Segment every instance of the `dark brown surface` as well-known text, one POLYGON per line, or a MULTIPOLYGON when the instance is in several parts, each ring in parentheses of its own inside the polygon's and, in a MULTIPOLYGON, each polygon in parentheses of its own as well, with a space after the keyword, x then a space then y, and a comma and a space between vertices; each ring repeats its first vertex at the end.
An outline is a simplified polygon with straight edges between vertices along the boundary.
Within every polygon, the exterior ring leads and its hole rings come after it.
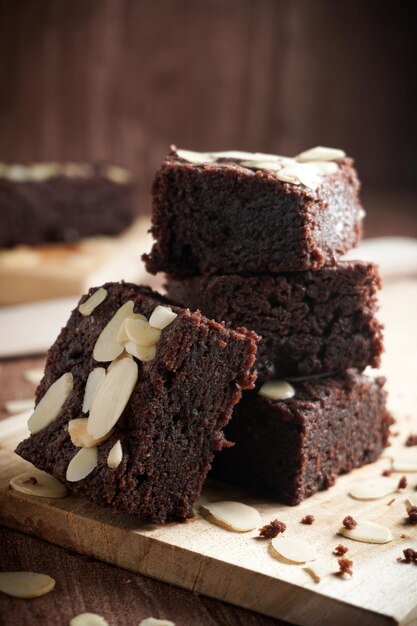
POLYGON ((358 244, 362 228, 361 206, 358 195, 359 182, 351 159, 338 160, 337 172, 322 176, 320 185, 314 190, 302 185, 295 185, 279 181, 274 171, 263 169, 249 169, 236 160, 224 160, 211 164, 193 164, 178 158, 174 145, 156 173, 152 188, 152 232, 155 242, 150 255, 145 255, 147 268, 150 273, 165 272, 175 277, 203 274, 236 274, 308 270, 334 264, 340 256, 358 244))
POLYGON ((117 235, 127 228, 133 221, 137 212, 133 199, 133 187, 131 183, 120 183, 112 181, 106 176, 106 165, 81 164, 81 167, 91 168, 87 175, 82 177, 57 175, 41 181, 16 181, 0 176, 0 248, 9 247, 19 244, 41 244, 57 242, 75 242, 84 237, 99 235, 117 235))
POLYGON ((93 501, 156 523, 162 523, 169 519, 185 519, 192 516, 194 502, 200 493, 215 451, 220 451, 225 444, 223 429, 231 417, 232 409, 241 396, 241 389, 253 389, 256 335, 244 330, 240 333, 205 318, 198 312, 172 307, 178 317, 162 331, 154 358, 146 364, 135 359, 138 375, 133 391, 111 435, 98 446, 98 465, 85 479, 75 482, 66 482, 67 466, 78 451, 73 444, 66 426, 70 420, 80 418, 87 377, 95 367, 107 367, 108 363, 96 362, 93 356, 94 347, 100 334, 122 305, 130 301, 134 302, 134 312, 150 317, 156 306, 167 301, 150 289, 127 283, 108 283, 103 286, 108 291, 105 300, 95 308, 92 315, 85 316, 75 309, 49 352, 44 377, 36 393, 38 403, 53 383, 69 371, 73 377, 73 390, 55 420, 48 426, 21 443, 16 450, 19 455, 67 484, 70 491, 87 497, 93 501), (115 470, 107 466, 108 453, 119 439, 122 445, 123 459, 115 470))
POLYGON ((335 266, 307 272, 291 272, 274 275, 246 276, 198 276, 177 281, 167 280, 168 295, 177 303, 201 310, 209 319, 224 320, 233 327, 241 325, 254 330, 263 338, 258 346, 257 359, 258 381, 287 376, 296 376, 343 371, 350 367, 362 370, 368 365, 378 368, 381 354, 383 349, 381 327, 375 316, 377 305, 376 295, 380 285, 379 272, 374 264, 362 262, 343 262, 335 266))
POLYGON ((352 371, 333 377, 313 378, 292 383, 296 393, 293 397, 284 401, 275 401, 262 397, 257 391, 245 392, 240 403, 235 408, 233 418, 225 429, 226 437, 237 444, 216 456, 211 475, 217 479, 251 488, 285 504, 294 505, 320 490, 333 486, 337 476, 377 459, 387 444, 391 419, 385 407, 386 396, 383 378, 372 379, 352 371))
MULTIPOLYGON (((142 618, 150 616, 171 619, 179 626, 284 626, 284 622, 264 617, 245 610, 181 590, 166 584, 74 554, 50 544, 7 529, 0 528, 0 543, 1 547, 0 562, 1 570, 31 570, 49 574, 57 580, 56 588, 52 593, 33 601, 12 599, 0 594, 0 626, 66 626, 74 615, 87 611, 95 611, 105 616, 111 626, 135 626, 142 618)), ((44 365, 44 358, 0 361, 0 407, 8 400, 34 395, 34 387, 23 380, 23 372, 30 367, 38 367, 44 365)), ((6 417, 4 409, 0 419, 6 417)))

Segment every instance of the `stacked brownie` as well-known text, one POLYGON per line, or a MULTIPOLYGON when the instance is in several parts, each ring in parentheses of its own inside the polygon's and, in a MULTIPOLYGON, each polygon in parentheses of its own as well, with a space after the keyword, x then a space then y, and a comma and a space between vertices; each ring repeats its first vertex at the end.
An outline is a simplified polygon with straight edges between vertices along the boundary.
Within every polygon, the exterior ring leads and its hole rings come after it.
POLYGON ((257 359, 258 389, 245 392, 225 433, 236 444, 217 456, 212 474, 219 479, 250 486, 287 504, 296 504, 304 498, 333 484, 336 475, 375 460, 387 443, 390 418, 386 410, 383 378, 369 378, 361 372, 369 365, 377 369, 383 347, 381 327, 375 316, 380 279, 376 265, 358 261, 344 262, 339 258, 359 242, 364 213, 359 200, 359 182, 351 159, 339 150, 318 147, 292 158, 256 153, 234 152, 199 153, 172 148, 153 181, 153 234, 156 241, 150 254, 144 258, 149 272, 167 272, 167 294, 175 301, 233 327, 244 326, 261 335, 257 359))

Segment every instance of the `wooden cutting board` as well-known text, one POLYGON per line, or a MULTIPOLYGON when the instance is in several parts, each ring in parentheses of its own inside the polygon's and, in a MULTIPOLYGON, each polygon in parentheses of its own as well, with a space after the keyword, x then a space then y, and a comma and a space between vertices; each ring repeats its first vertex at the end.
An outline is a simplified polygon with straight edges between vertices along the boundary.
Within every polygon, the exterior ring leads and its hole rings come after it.
MULTIPOLYGON (((283 562, 273 557, 267 542, 256 539, 256 531, 241 534, 227 531, 214 525, 202 515, 198 504, 196 518, 184 524, 169 524, 163 527, 142 524, 131 516, 114 514, 109 510, 72 496, 61 500, 36 499, 8 490, 10 477, 30 466, 10 451, 25 434, 26 415, 0 422, 0 519, 3 524, 110 563, 222 600, 300 625, 331 626, 399 624, 403 626, 417 624, 417 567, 397 561, 405 547, 417 548, 417 527, 405 523, 405 498, 417 503, 417 473, 407 475, 409 486, 403 491, 373 502, 355 501, 348 496, 350 486, 366 478, 377 476, 390 464, 387 458, 338 479, 335 487, 312 497, 297 507, 288 507, 271 502, 257 500, 237 489, 211 484, 206 486, 199 504, 209 500, 232 499, 247 502, 259 510, 265 523, 276 517, 286 522, 288 535, 302 536, 316 546, 326 574, 319 583, 315 583, 303 567, 283 562), (370 545, 341 538, 336 533, 345 514, 380 522, 392 529, 394 540, 386 545, 370 545), (354 573, 352 579, 343 579, 336 575, 337 559, 331 552, 340 541, 349 547, 354 573), (299 523, 304 514, 313 514, 317 520, 311 527, 299 523)), ((382 294, 382 318, 386 325, 386 353, 382 369, 389 381, 390 405, 398 422, 394 429, 399 432, 387 454, 403 447, 406 436, 417 429, 417 280, 386 285, 382 294)))

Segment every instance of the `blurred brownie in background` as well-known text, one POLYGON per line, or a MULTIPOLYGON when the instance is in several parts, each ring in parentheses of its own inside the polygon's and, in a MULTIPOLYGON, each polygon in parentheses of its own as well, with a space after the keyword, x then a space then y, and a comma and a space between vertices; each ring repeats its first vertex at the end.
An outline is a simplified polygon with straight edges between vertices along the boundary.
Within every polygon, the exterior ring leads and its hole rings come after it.
POLYGON ((35 245, 59 242, 76 242, 83 238, 99 235, 115 235, 120 233, 132 224, 137 214, 137 209, 133 199, 133 186, 129 171, 117 166, 106 164, 78 163, 34 163, 25 165, 12 165, 0 164, 0 248, 9 248, 20 244, 35 245))

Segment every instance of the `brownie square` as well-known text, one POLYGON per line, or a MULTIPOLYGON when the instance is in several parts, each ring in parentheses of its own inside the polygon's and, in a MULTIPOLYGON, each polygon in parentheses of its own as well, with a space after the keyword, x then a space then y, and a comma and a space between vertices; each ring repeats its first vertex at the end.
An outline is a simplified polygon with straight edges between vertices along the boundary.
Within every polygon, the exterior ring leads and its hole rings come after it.
POLYGON ((157 172, 152 186, 152 233, 156 241, 150 254, 144 256, 148 271, 152 273, 163 271, 175 277, 203 274, 234 274, 308 270, 335 263, 339 257, 357 244, 360 238, 363 213, 358 196, 359 183, 352 159, 344 157, 342 151, 333 151, 340 157, 332 161, 311 161, 307 163, 273 155, 265 155, 232 153, 191 153, 173 147, 157 172))
POLYGON ((385 407, 386 394, 383 388, 384 379, 380 377, 374 379, 351 371, 335 377, 318 377, 291 383, 295 389, 294 397, 284 400, 272 400, 262 396, 256 391, 244 393, 242 400, 235 409, 233 418, 226 429, 225 434, 235 445, 216 457, 211 476, 223 481, 237 484, 256 490, 257 495, 263 495, 290 505, 295 505, 320 490, 326 489, 334 484, 336 476, 376 460, 387 444, 391 419, 385 407))
POLYGON ((314 271, 248 276, 229 275, 217 276, 198 276, 177 280, 168 280, 167 286, 168 294, 173 300, 199 309, 208 317, 224 321, 232 326, 241 325, 254 330, 262 337, 257 354, 258 381, 283 376, 297 376, 344 371, 349 368, 364 369, 368 365, 378 368, 383 347, 382 340, 382 327, 375 316, 377 308, 376 294, 381 285, 377 266, 364 261, 343 262, 314 271))
POLYGON ((53 383, 61 384, 70 378, 67 398, 54 414, 47 414, 42 429, 29 424, 32 435, 20 444, 16 451, 22 457, 66 483, 71 492, 85 496, 93 501, 159 524, 170 518, 183 519, 193 516, 192 505, 200 492, 215 450, 221 450, 225 443, 223 429, 230 417, 234 405, 241 398, 241 389, 253 388, 254 374, 252 370, 256 349, 256 335, 246 329, 232 330, 205 318, 199 313, 173 306, 164 298, 147 288, 121 283, 107 283, 101 290, 91 289, 89 295, 95 294, 96 305, 92 312, 87 295, 81 298, 81 311, 76 307, 48 354, 45 374, 36 394, 37 405, 45 398, 53 383), (88 417, 87 432, 83 434, 99 441, 92 446, 97 457, 96 466, 82 479, 69 478, 69 464, 80 450, 88 449, 88 441, 77 447, 73 442, 73 420, 88 417), (128 319, 147 328, 139 344, 133 344, 118 321, 118 341, 114 339, 114 315, 124 306, 131 307, 128 319), (102 368, 103 379, 86 409, 86 384, 91 371, 102 368), (159 304, 173 319, 161 330, 150 325, 153 313, 159 304), (108 465, 118 448, 120 458, 116 469, 108 465), (115 368, 126 373, 116 386, 115 368), (108 337, 110 319, 113 325, 113 340, 108 337), (126 399, 119 417, 121 397, 126 399), (116 415, 116 423, 106 421, 116 415))
POLYGON ((0 232, 0 248, 9 248, 20 244, 35 245, 57 242, 76 242, 83 238, 98 235, 111 235, 118 234, 127 228, 134 220, 138 212, 133 199, 133 188, 130 173, 124 169, 110 164, 76 163, 35 163, 27 165, 6 165, 0 163, 0 221, 2 225, 0 232))

